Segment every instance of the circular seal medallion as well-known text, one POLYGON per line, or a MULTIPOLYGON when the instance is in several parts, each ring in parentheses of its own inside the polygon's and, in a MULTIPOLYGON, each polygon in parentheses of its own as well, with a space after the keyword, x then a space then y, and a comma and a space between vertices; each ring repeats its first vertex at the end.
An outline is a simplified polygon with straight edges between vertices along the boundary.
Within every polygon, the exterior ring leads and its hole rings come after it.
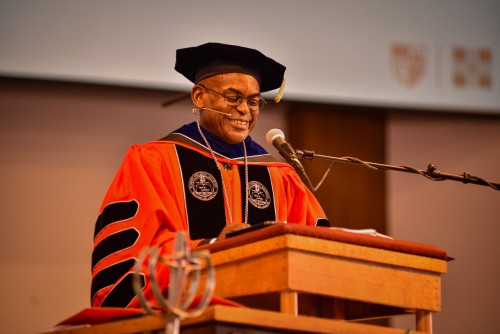
POLYGON ((218 185, 216 179, 209 173, 202 171, 200 171, 195 173, 190 177, 189 182, 189 189, 192 195, 196 198, 203 201, 208 201, 214 198, 218 191, 218 185))
POLYGON ((264 209, 269 206, 271 202, 271 198, 269 192, 264 185, 257 181, 252 181, 248 183, 249 190, 248 199, 250 203, 259 209, 264 209))

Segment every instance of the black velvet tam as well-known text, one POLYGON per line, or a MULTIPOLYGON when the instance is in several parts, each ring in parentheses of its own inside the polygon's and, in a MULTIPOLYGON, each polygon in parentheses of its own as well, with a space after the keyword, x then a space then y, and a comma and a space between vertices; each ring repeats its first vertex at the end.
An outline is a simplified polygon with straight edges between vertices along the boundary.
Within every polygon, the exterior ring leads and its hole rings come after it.
POLYGON ((182 74, 189 80, 195 84, 204 79, 218 74, 229 73, 243 73, 251 75, 256 78, 260 85, 261 92, 269 91, 281 87, 284 79, 285 66, 266 56, 257 50, 240 46, 217 43, 208 43, 193 47, 178 49, 176 53, 176 59, 175 70, 182 74))

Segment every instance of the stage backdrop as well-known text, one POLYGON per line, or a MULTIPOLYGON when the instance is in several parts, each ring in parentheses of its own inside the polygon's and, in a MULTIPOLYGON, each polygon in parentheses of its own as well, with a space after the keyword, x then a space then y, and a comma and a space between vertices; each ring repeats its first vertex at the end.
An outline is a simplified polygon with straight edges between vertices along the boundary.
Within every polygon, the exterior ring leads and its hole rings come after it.
POLYGON ((287 65, 287 98, 316 101, 407 107, 500 113, 500 37, 499 2, 495 0, 462 1, 442 0, 401 1, 397 0, 357 1, 344 0, 324 1, 255 0, 248 4, 231 1, 147 1, 124 0, 117 1, 1 0, 0 5, 0 74, 122 84, 174 89, 187 89, 186 81, 171 69, 176 49, 212 41, 241 44, 267 51, 272 56, 287 65))

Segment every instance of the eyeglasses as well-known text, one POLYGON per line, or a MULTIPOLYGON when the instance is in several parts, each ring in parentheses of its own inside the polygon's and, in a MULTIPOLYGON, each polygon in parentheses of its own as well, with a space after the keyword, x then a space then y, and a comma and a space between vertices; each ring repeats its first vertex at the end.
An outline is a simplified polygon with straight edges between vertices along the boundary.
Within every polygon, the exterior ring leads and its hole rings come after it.
POLYGON ((244 98, 240 95, 235 93, 230 92, 222 94, 204 86, 200 84, 197 85, 224 98, 225 102, 229 105, 235 107, 239 106, 245 100, 250 110, 255 111, 259 110, 264 108, 264 107, 267 102, 262 98, 254 99, 256 98, 244 98))

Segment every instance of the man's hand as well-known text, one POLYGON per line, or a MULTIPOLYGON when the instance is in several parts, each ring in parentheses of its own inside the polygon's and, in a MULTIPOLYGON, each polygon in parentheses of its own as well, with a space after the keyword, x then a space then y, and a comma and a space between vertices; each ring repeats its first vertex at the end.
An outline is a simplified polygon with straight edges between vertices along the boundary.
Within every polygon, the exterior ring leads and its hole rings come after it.
POLYGON ((217 239, 217 240, 221 240, 226 238, 226 234, 232 232, 243 229, 251 227, 251 225, 250 224, 240 223, 236 223, 234 224, 233 224, 225 226, 218 236, 217 239))

